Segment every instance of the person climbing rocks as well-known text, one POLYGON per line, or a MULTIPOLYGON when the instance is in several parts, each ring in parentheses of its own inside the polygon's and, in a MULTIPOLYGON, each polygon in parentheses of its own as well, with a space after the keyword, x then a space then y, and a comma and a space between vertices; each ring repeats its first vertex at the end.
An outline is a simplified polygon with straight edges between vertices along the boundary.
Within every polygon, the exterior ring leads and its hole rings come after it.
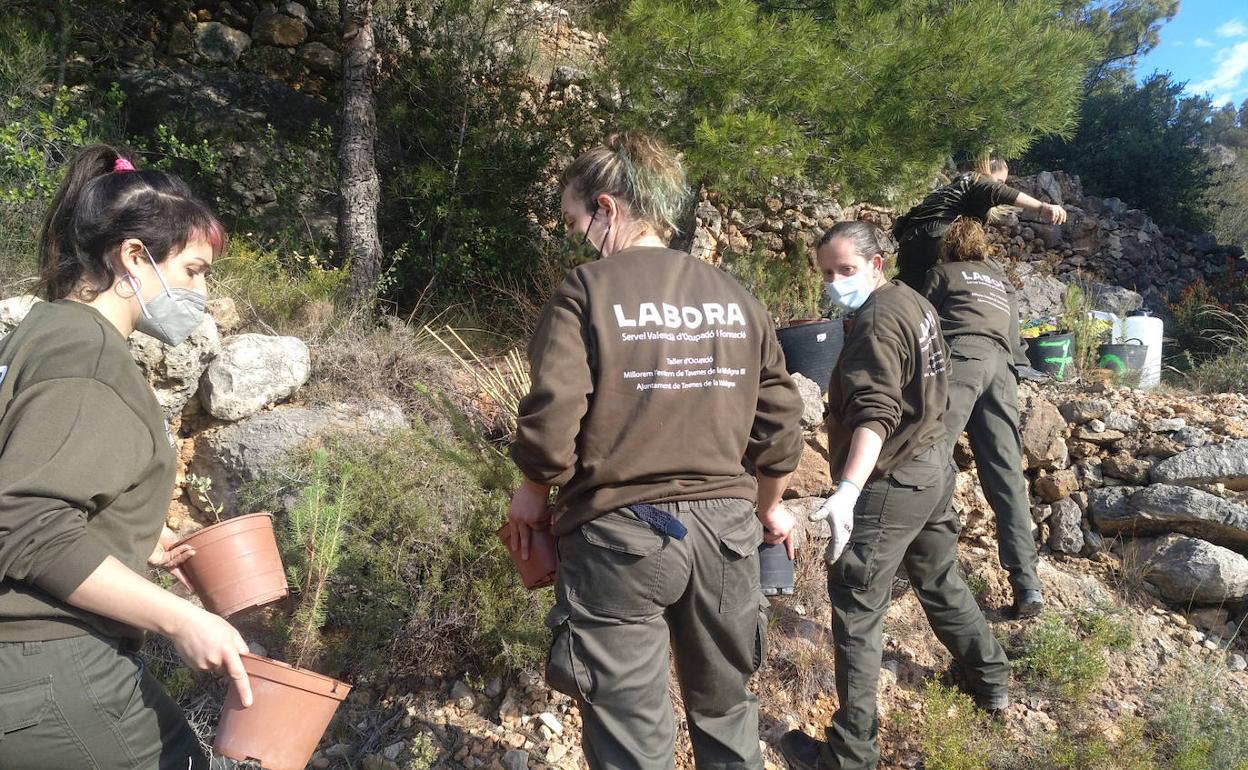
POLYGON ((882 662, 882 630, 894 574, 903 564, 930 625, 958 663, 979 706, 996 712, 1008 706, 1009 663, 960 573, 956 556, 960 521, 951 506, 955 473, 942 420, 948 398, 948 353, 935 310, 925 298, 900 281, 888 281, 883 233, 870 223, 855 221, 836 224, 820 238, 815 252, 829 298, 843 310, 854 313, 854 323, 831 377, 827 425, 833 478, 840 480, 834 493, 811 517, 830 523, 831 537, 825 556, 833 618, 834 662, 838 708, 822 742, 794 729, 781 737, 780 750, 795 770, 870 770, 878 765, 876 690, 882 662))
POLYGON ((941 241, 950 224, 959 217, 967 217, 986 222, 990 211, 994 206, 1013 205, 1058 225, 1067 221, 1064 207, 1042 202, 1005 184, 1008 174, 1008 164, 1002 158, 993 156, 979 169, 959 175, 951 182, 933 191, 922 201, 896 220, 892 232, 898 243, 897 278, 916 291, 921 291, 927 272, 939 259, 941 241))
POLYGON ((944 419, 951 449, 965 429, 968 436, 982 490, 996 516, 1000 564, 1007 570, 1013 593, 1013 612, 1017 618, 1034 617, 1043 611, 1042 587, 1036 572, 1038 555, 1032 531, 1031 507, 1023 471, 1017 388, 1019 368, 1029 365, 1020 343, 1018 310, 1014 288, 1004 271, 993 261, 982 224, 964 216, 953 222, 942 239, 941 262, 929 271, 922 292, 940 315, 942 330, 950 348, 948 399, 944 419))

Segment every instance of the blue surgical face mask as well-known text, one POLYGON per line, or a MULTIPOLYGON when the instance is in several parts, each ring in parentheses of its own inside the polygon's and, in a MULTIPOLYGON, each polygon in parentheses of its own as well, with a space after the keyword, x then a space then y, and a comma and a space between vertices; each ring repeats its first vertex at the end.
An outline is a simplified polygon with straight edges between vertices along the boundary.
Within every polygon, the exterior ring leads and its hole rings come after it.
POLYGON ((825 294, 830 301, 844 310, 851 311, 859 309, 865 302, 875 288, 875 283, 873 271, 868 270, 824 284, 825 294))
POLYGON ((165 280, 150 252, 144 245, 144 251, 165 291, 146 302, 141 295, 139 282, 131 274, 126 276, 130 283, 140 306, 141 313, 136 325, 136 330, 149 335, 171 346, 176 346, 187 340, 204 318, 207 301, 206 296, 184 288, 171 288, 165 280))

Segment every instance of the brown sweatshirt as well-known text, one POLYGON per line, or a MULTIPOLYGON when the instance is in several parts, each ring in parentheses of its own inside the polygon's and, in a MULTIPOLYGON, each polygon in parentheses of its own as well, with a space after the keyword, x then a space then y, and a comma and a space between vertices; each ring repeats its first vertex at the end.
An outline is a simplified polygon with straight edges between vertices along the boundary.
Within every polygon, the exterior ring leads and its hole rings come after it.
POLYGON ((940 316, 942 329, 947 340, 959 335, 970 334, 987 337, 997 342, 1009 353, 1014 365, 1027 365, 1027 360, 1021 344, 1016 294, 1013 284, 995 262, 986 261, 943 263, 929 270, 922 294, 932 303, 940 316))
POLYGON ((174 481, 174 454, 159 404, 117 329, 93 308, 70 300, 36 304, 22 323, 0 342, 0 642, 55 640, 95 631, 111 637, 141 638, 137 629, 68 605, 65 600, 110 554, 135 571, 144 572, 164 521, 174 481))
POLYGON ((855 315, 853 325, 830 380, 828 430, 833 478, 840 478, 855 429, 863 426, 877 433, 884 442, 871 480, 887 474, 946 437, 942 420, 947 398, 947 347, 941 334, 938 316, 930 302, 901 282, 894 281, 875 290, 855 315))
POLYGON ((747 460, 760 473, 778 477, 794 470, 801 452, 800 397, 788 373, 768 314, 755 299, 723 271, 683 253, 663 248, 632 248, 573 270, 548 302, 528 350, 533 388, 520 404, 518 430, 510 453, 524 476, 534 481, 560 487, 554 533, 564 534, 608 511, 633 504, 721 498, 755 499, 757 486, 744 465, 747 460))

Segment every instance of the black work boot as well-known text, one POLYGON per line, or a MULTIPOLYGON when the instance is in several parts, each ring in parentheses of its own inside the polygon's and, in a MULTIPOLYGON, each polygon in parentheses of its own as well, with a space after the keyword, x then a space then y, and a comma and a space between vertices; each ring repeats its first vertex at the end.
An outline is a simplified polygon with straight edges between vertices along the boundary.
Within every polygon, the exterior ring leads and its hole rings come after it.
POLYGON ((825 763, 821 755, 821 742, 814 739, 799 730, 791 730, 781 737, 779 743, 780 752, 792 770, 836 770, 825 763))
POLYGON ((1013 609, 1014 617, 1020 619, 1031 618, 1040 615, 1044 607, 1043 597, 1039 589, 1023 589, 1016 594, 1013 609))

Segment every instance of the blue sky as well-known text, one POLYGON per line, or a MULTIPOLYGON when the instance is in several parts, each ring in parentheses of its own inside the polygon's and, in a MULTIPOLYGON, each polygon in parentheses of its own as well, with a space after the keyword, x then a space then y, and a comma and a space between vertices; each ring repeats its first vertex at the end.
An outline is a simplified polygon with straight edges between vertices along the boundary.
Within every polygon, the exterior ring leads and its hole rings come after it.
POLYGON ((1170 22, 1161 27, 1159 46, 1139 61, 1136 72, 1140 81, 1157 70, 1172 72, 1179 81, 1187 81, 1187 92, 1194 94, 1206 94, 1219 103, 1232 102, 1239 106, 1248 96, 1248 0, 1180 0, 1179 11, 1170 22))

